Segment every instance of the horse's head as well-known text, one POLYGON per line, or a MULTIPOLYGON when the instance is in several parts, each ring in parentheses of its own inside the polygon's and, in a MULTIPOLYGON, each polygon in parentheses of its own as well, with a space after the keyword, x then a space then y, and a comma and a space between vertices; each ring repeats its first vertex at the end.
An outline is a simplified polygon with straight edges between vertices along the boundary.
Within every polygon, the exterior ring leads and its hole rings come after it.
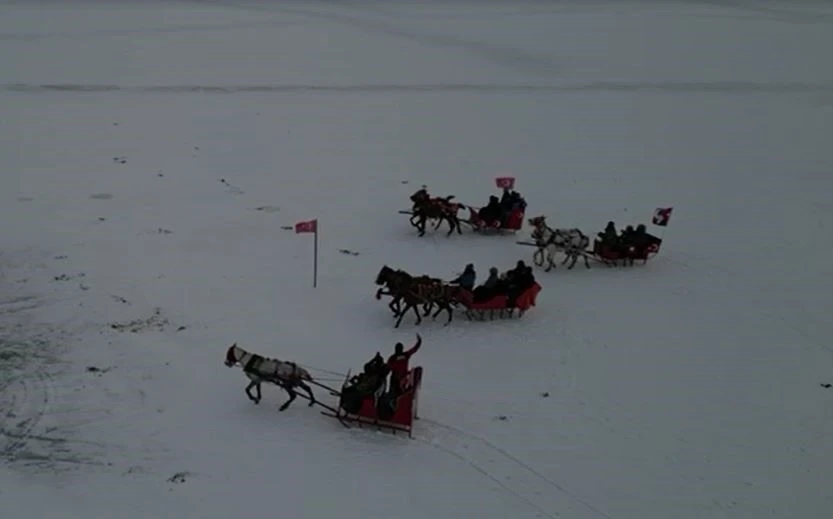
POLYGON ((232 367, 238 362, 237 353, 238 348, 235 342, 233 345, 229 347, 227 351, 225 360, 224 362, 227 367, 232 367))
POLYGON ((390 277, 393 272, 391 268, 386 265, 384 265, 380 270, 374 283, 380 286, 386 284, 390 277))
POLYGON ((430 198, 426 188, 424 187, 414 193, 410 196, 410 200, 415 204, 423 202, 430 198))

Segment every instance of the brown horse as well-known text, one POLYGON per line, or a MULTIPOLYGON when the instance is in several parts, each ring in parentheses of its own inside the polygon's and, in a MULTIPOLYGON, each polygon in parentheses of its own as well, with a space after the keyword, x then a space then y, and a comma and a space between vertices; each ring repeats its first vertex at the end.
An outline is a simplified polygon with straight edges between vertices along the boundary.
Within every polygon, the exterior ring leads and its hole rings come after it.
POLYGON ((430 220, 438 220, 433 230, 437 230, 441 225, 443 221, 448 221, 450 229, 446 235, 450 236, 456 228, 458 234, 462 234, 461 224, 457 214, 462 205, 451 201, 455 195, 450 195, 444 198, 432 198, 424 187, 411 195, 410 200, 414 203, 412 208, 413 214, 409 222, 419 231, 419 236, 424 236, 426 229, 426 223, 430 220))
POLYGON ((425 275, 415 277, 402 270, 395 270, 385 265, 380 271, 376 279, 376 284, 383 287, 377 290, 376 298, 380 299, 382 295, 389 295, 394 297, 388 306, 398 319, 395 325, 398 329, 407 311, 412 310, 417 319, 416 324, 420 324, 424 315, 428 316, 435 304, 439 306, 434 318, 443 310, 448 310, 450 323, 451 313, 450 301, 446 294, 448 285, 444 285, 442 280, 425 275), (418 310, 419 305, 423 306, 423 316, 418 310), (404 301, 404 308, 401 306, 404 301))

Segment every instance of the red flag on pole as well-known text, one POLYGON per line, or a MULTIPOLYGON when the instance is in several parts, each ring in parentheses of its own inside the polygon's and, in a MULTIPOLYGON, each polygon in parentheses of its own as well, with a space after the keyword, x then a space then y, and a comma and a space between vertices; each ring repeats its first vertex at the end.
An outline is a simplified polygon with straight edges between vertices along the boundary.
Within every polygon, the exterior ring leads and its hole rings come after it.
POLYGON ((317 287, 318 254, 318 220, 316 219, 299 222, 295 224, 295 230, 296 234, 305 233, 314 233, 313 267, 313 288, 317 287))
POLYGON ((295 224, 295 233, 317 233, 317 218, 312 220, 299 222, 295 224))
POLYGON ((672 206, 667 208, 658 208, 655 210, 652 222, 655 225, 664 227, 668 225, 673 210, 672 206))

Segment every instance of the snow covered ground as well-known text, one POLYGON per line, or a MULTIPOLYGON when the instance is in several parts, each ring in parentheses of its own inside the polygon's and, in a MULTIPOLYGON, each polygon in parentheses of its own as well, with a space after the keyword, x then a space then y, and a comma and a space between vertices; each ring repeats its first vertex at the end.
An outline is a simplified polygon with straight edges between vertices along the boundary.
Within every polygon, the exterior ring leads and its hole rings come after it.
MULTIPOLYGON (((833 163, 833 8, 824 2, 424 1, 219 1, 0 2, 0 517, 102 518, 447 517, 510 518, 827 518, 833 516, 833 388, 830 312, 833 163), (533 252, 508 237, 417 235, 398 211, 421 184, 470 204, 483 204, 501 173, 513 173, 529 203, 528 216, 545 214, 552 225, 596 232, 610 219, 620 224, 647 222, 655 206, 675 207, 661 254, 644 268, 536 271, 543 289, 537 306, 520 321, 413 324, 409 316, 397 331, 385 304, 374 299, 374 277, 383 264, 449 279, 472 261, 482 278, 492 264, 504 270, 533 252), (411 342, 418 330, 426 341, 415 359, 426 372, 414 441, 369 430, 346 429, 299 401, 285 413, 276 412, 286 395, 267 386, 260 407, 247 401, 244 375, 221 364, 228 344, 337 373, 358 368, 378 350, 387 355, 396 341, 411 342), (313 217, 321 222, 319 288, 311 289, 312 238, 282 228, 313 217)), ((334 375, 315 371, 326 383, 338 384, 334 375)))

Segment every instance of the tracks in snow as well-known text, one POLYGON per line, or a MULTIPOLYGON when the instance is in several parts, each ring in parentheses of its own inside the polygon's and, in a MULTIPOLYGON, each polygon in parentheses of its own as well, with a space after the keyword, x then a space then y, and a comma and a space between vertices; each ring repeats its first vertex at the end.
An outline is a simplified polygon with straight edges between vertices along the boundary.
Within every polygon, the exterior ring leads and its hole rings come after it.
POLYGON ((537 511, 539 517, 556 518, 564 512, 569 512, 569 516, 576 518, 580 517, 612 519, 610 515, 599 509, 507 451, 482 437, 439 422, 420 418, 420 422, 431 425, 431 437, 417 437, 417 439, 462 461, 507 492, 537 511), (559 512, 550 511, 553 505, 544 503, 552 503, 559 499, 551 497, 554 492, 566 497, 568 501, 559 512))
POLYGON ((54 469, 57 464, 76 465, 104 465, 76 452, 74 448, 81 442, 53 435, 55 428, 43 419, 53 412, 54 394, 54 382, 48 372, 39 368, 13 368, 0 374, 0 461, 44 468, 54 469))
POLYGON ((36 433, 40 422, 49 409, 52 391, 51 379, 48 375, 40 371, 25 372, 19 371, 0 380, 0 405, 3 409, 0 419, 0 457, 10 461, 17 461, 19 455, 24 453, 29 441, 37 437, 36 433))

